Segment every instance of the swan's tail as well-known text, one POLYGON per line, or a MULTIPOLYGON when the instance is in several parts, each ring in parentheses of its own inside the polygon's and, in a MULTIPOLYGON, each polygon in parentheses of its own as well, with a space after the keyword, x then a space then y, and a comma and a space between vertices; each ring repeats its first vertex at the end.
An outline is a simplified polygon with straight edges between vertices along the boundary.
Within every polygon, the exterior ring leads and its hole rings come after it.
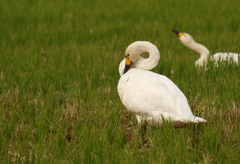
POLYGON ((195 123, 203 122, 207 122, 207 120, 200 117, 196 117, 195 115, 194 120, 195 123))

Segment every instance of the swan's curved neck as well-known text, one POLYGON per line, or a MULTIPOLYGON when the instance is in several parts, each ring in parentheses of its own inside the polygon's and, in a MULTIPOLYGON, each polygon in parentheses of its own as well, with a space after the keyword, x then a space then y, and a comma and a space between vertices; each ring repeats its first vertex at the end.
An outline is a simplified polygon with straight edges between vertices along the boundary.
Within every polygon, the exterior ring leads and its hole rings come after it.
POLYGON ((201 44, 197 43, 194 41, 193 40, 190 44, 186 45, 189 48, 195 51, 200 54, 200 58, 195 62, 195 66, 201 66, 206 65, 208 58, 209 54, 209 50, 204 46, 201 44))
POLYGON ((140 54, 138 55, 140 55, 145 52, 149 53, 149 57, 148 58, 144 58, 140 56, 139 57, 136 62, 134 62, 132 67, 135 68, 143 69, 146 70, 150 70, 155 67, 156 67, 160 58, 160 54, 159 51, 156 46, 150 43, 146 42, 144 43, 146 44, 141 45, 140 50, 140 54))

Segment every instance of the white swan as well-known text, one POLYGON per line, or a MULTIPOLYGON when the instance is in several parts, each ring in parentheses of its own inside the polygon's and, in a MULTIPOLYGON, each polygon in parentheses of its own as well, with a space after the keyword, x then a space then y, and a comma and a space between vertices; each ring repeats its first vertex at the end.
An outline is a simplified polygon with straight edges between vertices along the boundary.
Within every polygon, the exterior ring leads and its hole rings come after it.
MULTIPOLYGON (((209 56, 209 50, 204 46, 198 43, 196 43, 194 39, 189 34, 181 32, 179 32, 173 29, 173 31, 179 38, 183 45, 199 53, 200 54, 200 58, 195 62, 195 67, 201 67, 206 66, 209 56)), ((230 52, 228 53, 224 52, 221 52, 217 53, 212 56, 210 56, 210 60, 214 62, 215 62, 215 66, 218 66, 218 62, 226 61, 230 63, 232 62, 238 65, 238 56, 240 56, 240 54, 230 52)))
POLYGON ((160 58, 159 52, 156 46, 149 42, 145 41, 136 41, 128 46, 125 53, 125 59, 120 63, 119 68, 119 72, 121 76, 117 87, 120 98, 125 107, 131 112, 135 114, 137 119, 138 123, 145 121, 150 125, 161 125, 164 120, 169 121, 173 123, 175 127, 182 127, 187 123, 191 123, 206 122, 206 120, 202 118, 194 116, 188 104, 187 100, 185 96, 177 86, 169 79, 165 76, 149 71, 157 65, 160 58), (149 52, 149 58, 145 59, 140 56, 144 52, 149 52))

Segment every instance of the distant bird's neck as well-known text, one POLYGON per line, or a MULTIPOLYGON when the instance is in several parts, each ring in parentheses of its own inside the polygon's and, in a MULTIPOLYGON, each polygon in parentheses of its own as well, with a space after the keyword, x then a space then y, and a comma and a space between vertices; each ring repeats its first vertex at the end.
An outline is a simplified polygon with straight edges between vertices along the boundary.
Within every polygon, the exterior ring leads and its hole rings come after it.
POLYGON ((186 46, 191 49, 195 51, 200 54, 200 58, 195 62, 195 66, 198 67, 206 66, 208 60, 209 54, 209 50, 204 46, 200 44, 195 42, 194 40, 191 44, 187 45, 186 46))

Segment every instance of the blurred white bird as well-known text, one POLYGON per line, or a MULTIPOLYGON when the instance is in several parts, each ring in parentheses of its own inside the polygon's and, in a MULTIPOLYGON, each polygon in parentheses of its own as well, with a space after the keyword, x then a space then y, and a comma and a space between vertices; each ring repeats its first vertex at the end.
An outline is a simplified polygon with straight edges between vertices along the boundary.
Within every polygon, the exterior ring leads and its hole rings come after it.
MULTIPOLYGON (((209 50, 204 46, 203 45, 196 42, 195 41, 189 34, 181 32, 179 32, 173 29, 173 31, 179 38, 183 45, 199 53, 200 54, 200 58, 195 62, 195 67, 201 67, 206 66, 209 56, 209 50)), ((236 53, 228 52, 220 52, 210 56, 210 60, 214 62, 216 67, 217 65, 218 67, 218 63, 223 61, 227 61, 230 64, 232 62, 238 65, 238 56, 240 56, 240 54, 236 53)))
POLYGON ((149 42, 145 41, 136 41, 128 46, 125 53, 125 59, 120 63, 119 68, 120 78, 117 89, 121 100, 125 107, 131 112, 135 114, 137 119, 138 123, 146 122, 150 125, 161 125, 163 122, 163 120, 173 122, 174 127, 183 127, 187 123, 191 123, 206 122, 206 120, 202 118, 194 116, 188 104, 187 100, 185 96, 179 88, 169 79, 165 76, 149 71, 157 65, 160 58, 159 52, 156 46, 149 42), (145 52, 149 52, 149 58, 144 58, 139 55, 145 52))

